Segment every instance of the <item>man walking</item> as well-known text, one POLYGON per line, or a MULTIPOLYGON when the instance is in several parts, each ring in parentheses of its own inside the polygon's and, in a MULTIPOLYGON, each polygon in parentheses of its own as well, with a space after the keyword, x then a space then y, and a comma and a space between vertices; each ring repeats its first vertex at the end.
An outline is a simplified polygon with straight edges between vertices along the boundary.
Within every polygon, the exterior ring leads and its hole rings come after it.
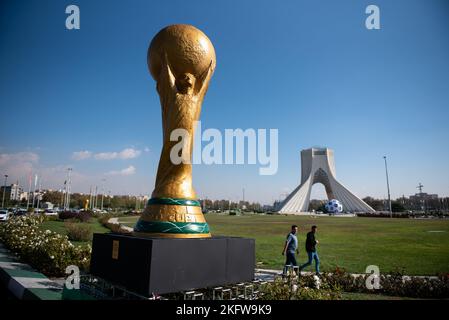
POLYGON ((291 231, 287 236, 287 238, 282 252, 282 256, 286 254, 286 260, 284 268, 284 274, 285 276, 288 266, 290 266, 297 267, 297 263, 295 255, 295 251, 299 255, 297 235, 298 227, 297 225, 292 225, 291 227, 291 231))
POLYGON ((306 249, 308 256, 308 262, 307 262, 301 266, 299 270, 301 271, 306 267, 312 264, 312 261, 315 260, 315 270, 317 275, 319 275, 320 271, 319 267, 320 263, 319 257, 317 253, 316 246, 319 242, 319 241, 315 239, 315 235, 317 228, 317 226, 313 225, 309 233, 307 233, 306 242, 306 249))

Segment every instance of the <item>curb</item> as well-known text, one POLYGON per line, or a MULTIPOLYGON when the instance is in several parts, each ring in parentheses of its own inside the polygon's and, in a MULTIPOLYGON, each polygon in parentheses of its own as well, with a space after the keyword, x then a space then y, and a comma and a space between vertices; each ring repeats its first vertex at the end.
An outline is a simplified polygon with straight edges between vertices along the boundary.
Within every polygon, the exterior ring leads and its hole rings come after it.
POLYGON ((27 264, 22 263, 14 256, 12 252, 5 248, 1 242, 0 245, 0 284, 3 286, 15 296, 19 300, 62 300, 62 287, 58 284, 35 270, 27 264))

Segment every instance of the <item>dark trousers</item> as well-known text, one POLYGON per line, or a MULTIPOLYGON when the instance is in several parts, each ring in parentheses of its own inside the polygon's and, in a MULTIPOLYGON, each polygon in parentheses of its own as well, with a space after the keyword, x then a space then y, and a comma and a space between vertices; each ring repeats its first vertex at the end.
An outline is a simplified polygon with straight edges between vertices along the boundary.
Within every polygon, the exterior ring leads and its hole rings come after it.
POLYGON ((297 260, 296 262, 295 252, 293 251, 287 251, 286 254, 286 260, 284 268, 284 272, 282 273, 286 274, 287 272, 288 266, 297 266, 297 260))
POLYGON ((293 251, 287 251, 286 254, 286 261, 285 265, 290 265, 297 266, 297 260, 296 262, 295 252, 293 251))

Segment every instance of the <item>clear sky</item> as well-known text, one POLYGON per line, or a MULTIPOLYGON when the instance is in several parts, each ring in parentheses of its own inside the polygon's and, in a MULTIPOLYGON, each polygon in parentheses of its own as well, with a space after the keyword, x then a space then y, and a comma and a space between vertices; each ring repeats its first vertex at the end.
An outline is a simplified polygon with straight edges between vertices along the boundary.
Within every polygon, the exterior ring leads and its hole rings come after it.
MULTIPOLYGON (((160 106, 154 83, 147 70, 146 53, 150 40, 162 28, 170 24, 185 23, 194 25, 206 33, 214 45, 217 56, 217 67, 204 102, 201 117, 203 128, 279 129, 279 168, 276 175, 259 176, 259 165, 195 165, 193 180, 199 197, 240 199, 244 187, 246 200, 269 203, 296 187, 300 179, 300 150, 318 145, 335 149, 337 178, 358 196, 386 197, 386 186, 383 156, 387 154, 392 197, 414 194, 419 181, 424 185, 424 192, 449 196, 449 2, 444 0, 398 1, 364 0, 354 1, 205 1, 124 1, 76 0, 72 1, 2 0, 0 7, 0 174, 26 185, 30 171, 41 175, 43 188, 62 188, 68 166, 73 167, 73 191, 89 192, 89 185, 101 185, 101 180, 106 178, 106 188, 116 194, 149 194, 153 190, 162 137, 160 106), (379 6, 381 30, 365 29, 365 9, 370 3, 379 6), (80 6, 81 30, 67 30, 65 7, 71 4, 80 6)), ((324 187, 316 185, 313 191, 315 198, 324 197, 324 187)))

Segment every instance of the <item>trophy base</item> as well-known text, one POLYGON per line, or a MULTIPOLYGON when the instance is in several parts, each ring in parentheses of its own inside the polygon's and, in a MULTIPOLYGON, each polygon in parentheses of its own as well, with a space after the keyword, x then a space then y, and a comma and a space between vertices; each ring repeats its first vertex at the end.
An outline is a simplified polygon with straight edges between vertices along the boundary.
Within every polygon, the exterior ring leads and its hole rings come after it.
POLYGON ((136 236, 113 234, 94 234, 92 248, 90 272, 94 275, 126 289, 148 297, 154 294, 163 294, 231 284, 254 280, 255 260, 255 239, 232 237, 215 237, 199 239, 143 238, 136 236))
POLYGON ((177 238, 210 238, 211 236, 207 222, 192 222, 158 221, 151 221, 145 220, 145 215, 143 215, 137 222, 134 228, 134 236, 146 237, 177 238))

